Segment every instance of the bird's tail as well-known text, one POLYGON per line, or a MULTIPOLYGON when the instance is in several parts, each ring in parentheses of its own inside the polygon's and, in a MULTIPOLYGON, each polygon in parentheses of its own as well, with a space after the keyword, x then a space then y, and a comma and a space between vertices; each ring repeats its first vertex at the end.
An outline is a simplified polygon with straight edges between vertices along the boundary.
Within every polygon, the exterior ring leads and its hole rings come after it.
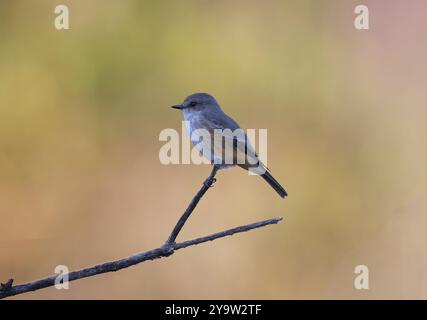
POLYGON ((285 190, 280 184, 278 181, 274 179, 272 175, 267 171, 260 176, 280 195, 283 199, 286 195, 287 197, 287 193, 285 190))

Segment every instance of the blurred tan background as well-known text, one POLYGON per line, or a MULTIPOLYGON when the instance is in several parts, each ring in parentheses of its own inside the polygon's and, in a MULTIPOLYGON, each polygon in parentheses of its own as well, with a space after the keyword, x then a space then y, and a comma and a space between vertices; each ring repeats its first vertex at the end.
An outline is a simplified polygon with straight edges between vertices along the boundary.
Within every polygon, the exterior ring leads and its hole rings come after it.
POLYGON ((120 258, 161 245, 208 173, 210 167, 193 165, 163 166, 158 159, 160 131, 165 128, 181 128, 181 115, 167 106, 180 102, 189 94, 200 91, 214 94, 225 110, 245 128, 268 128, 268 166, 290 194, 284 201, 260 179, 237 169, 220 172, 215 187, 209 191, 179 237, 184 240, 274 216, 285 216, 281 224, 179 251, 170 258, 145 263, 128 269, 70 283, 70 290, 47 289, 14 298, 48 299, 107 298, 153 299, 248 298, 274 299, 383 298, 427 298, 426 218, 427 199, 426 86, 427 26, 425 1, 363 1, 370 9, 370 31, 357 31, 353 25, 355 7, 360 1, 133 1, 94 0, 56 1, 1 1, 0 7, 0 281, 13 277, 18 284, 53 274, 56 265, 63 264, 74 269, 120 258), (71 31, 57 31, 54 27, 54 7, 59 4, 69 5, 71 31), (358 291, 353 286, 355 265, 368 265, 370 273, 370 290, 358 291))

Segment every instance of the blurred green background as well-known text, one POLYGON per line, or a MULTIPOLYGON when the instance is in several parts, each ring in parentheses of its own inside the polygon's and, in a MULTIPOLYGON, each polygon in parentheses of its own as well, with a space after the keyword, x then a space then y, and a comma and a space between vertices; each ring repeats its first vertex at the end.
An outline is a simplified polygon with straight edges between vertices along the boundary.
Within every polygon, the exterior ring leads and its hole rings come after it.
POLYGON ((4 282, 12 276, 18 284, 53 274, 56 265, 63 264, 73 269, 116 259, 161 245, 210 169, 205 165, 163 166, 158 160, 160 130, 167 128, 181 129, 181 113, 167 108, 194 92, 213 93, 225 111, 246 128, 268 128, 268 166, 290 194, 284 201, 261 180, 238 169, 220 172, 215 187, 208 192, 179 237, 183 240, 280 215, 286 218, 281 224, 179 251, 170 258, 145 263, 132 268, 71 283, 70 290, 46 289, 15 298, 54 299, 98 298, 163 299, 232 298, 236 299, 427 298, 427 266, 425 233, 427 200, 426 85, 426 1, 363 1, 370 9, 370 31, 359 31, 354 28, 354 8, 360 1, 162 1, 114 0, 34 1, 0 1, 0 279, 4 282), (69 5, 71 30, 59 31, 54 28, 54 7, 59 4, 69 5), (361 263, 370 269, 370 290, 354 290, 354 268, 361 263))

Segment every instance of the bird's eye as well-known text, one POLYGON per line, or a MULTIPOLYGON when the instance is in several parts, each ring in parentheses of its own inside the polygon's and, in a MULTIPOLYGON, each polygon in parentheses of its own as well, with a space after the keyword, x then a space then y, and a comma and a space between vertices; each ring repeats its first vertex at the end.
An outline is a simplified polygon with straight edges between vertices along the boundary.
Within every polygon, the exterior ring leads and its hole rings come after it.
POLYGON ((194 107, 194 105, 195 107, 197 103, 194 101, 190 103, 190 106, 194 107))

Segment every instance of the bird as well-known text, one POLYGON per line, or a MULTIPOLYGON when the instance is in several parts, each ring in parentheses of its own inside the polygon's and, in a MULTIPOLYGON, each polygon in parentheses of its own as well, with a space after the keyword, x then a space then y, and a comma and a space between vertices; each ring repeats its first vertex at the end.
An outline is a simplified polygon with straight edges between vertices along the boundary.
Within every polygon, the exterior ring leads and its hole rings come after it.
POLYGON ((260 176, 284 199, 288 194, 280 184, 271 174, 269 169, 262 163, 248 139, 246 134, 233 136, 232 139, 225 139, 225 143, 221 143, 219 147, 211 141, 200 140, 200 132, 203 130, 213 137, 218 129, 222 131, 229 129, 232 131, 239 130, 244 131, 236 122, 224 112, 216 100, 212 95, 205 93, 195 93, 188 96, 183 103, 171 106, 171 107, 182 111, 186 126, 187 132, 193 144, 209 161, 220 169, 236 166, 236 165, 246 170, 250 170, 260 176), (226 162, 224 154, 228 151, 232 151, 233 156, 231 162, 226 162), (237 161, 238 157, 244 155, 245 161, 237 161))

